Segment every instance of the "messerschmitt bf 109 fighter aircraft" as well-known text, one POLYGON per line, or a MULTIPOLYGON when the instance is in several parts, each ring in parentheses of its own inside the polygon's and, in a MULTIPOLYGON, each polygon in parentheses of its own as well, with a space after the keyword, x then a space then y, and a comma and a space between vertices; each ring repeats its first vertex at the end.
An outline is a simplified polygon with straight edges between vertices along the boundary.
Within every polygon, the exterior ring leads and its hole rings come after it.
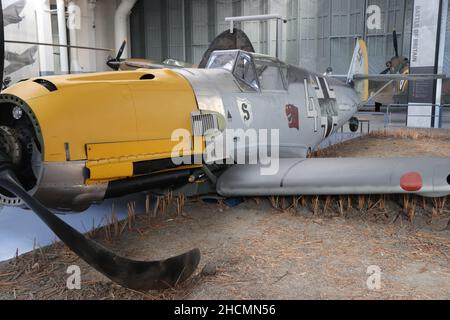
POLYGON ((130 71, 34 78, 13 85, 0 95, 0 203, 7 206, 26 207, 33 210, 55 233, 69 247, 90 265, 120 285, 137 290, 164 289, 184 281, 195 271, 200 260, 200 253, 198 249, 164 261, 142 262, 120 257, 74 230, 47 209, 81 211, 106 199, 143 191, 182 190, 188 194, 217 193, 223 196, 239 196, 398 193, 414 193, 432 197, 450 194, 450 159, 308 159, 307 154, 352 118, 367 97, 369 79, 381 81, 435 79, 442 76, 430 75, 383 75, 369 76, 367 51, 364 41, 358 40, 348 77, 341 81, 283 63, 275 58, 239 50, 214 51, 203 69, 141 69, 130 71), (269 139, 251 139, 252 131, 273 133, 269 139), (246 162, 257 154, 255 163, 246 162), (245 161, 237 161, 243 152, 245 161))

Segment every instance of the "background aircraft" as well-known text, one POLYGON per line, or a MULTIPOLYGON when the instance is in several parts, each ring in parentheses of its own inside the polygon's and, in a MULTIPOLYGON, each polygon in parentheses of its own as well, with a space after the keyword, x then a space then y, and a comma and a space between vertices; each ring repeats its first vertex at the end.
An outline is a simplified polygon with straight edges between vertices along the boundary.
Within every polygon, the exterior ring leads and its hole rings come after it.
POLYGON ((223 50, 240 49, 249 52, 255 52, 255 51, 251 42, 247 35, 242 30, 235 28, 232 34, 229 29, 218 35, 211 43, 206 52, 205 52, 199 65, 196 65, 170 58, 160 62, 153 60, 136 58, 124 59, 120 59, 128 42, 124 41, 116 57, 108 60, 107 64, 111 69, 124 71, 135 70, 140 68, 149 69, 174 68, 205 68, 206 65, 212 52, 218 50, 223 50))
POLYGON ((20 23, 23 19, 20 15, 22 12, 27 2, 27 0, 18 0, 4 9, 3 10, 3 22, 5 27, 11 24, 16 24, 20 23))
POLYGON ((5 51, 5 60, 9 62, 4 71, 5 75, 9 75, 13 73, 18 71, 26 66, 34 64, 36 60, 35 57, 38 50, 38 46, 33 46, 19 54, 9 51, 5 51))
MULTIPOLYGON (((395 81, 386 86, 385 83, 370 82, 370 94, 378 93, 374 100, 376 109, 379 113, 381 106, 398 105, 408 105, 409 83, 406 79, 402 81, 395 81), (383 88, 381 92, 378 91, 383 88)), ((398 39, 395 29, 393 32, 393 44, 395 56, 386 62, 386 69, 380 74, 401 74, 408 75, 410 72, 410 62, 408 58, 399 54, 398 39)), ((442 103, 446 104, 450 102, 450 79, 443 79, 442 88, 442 103)))
POLYGON ((196 66, 188 63, 179 61, 174 59, 168 59, 161 62, 154 60, 136 58, 122 59, 121 58, 128 42, 124 41, 115 58, 108 59, 107 64, 112 70, 121 71, 126 71, 135 70, 140 68, 151 69, 174 68, 188 67, 191 68, 196 66))
MULTIPOLYGON (((386 86, 382 83, 372 82, 370 84, 370 93, 373 94, 379 91, 384 85, 384 89, 378 93, 376 98, 374 100, 378 112, 381 106, 387 106, 393 104, 403 104, 407 103, 408 97, 408 81, 404 81, 395 81, 386 86)), ((395 55, 390 60, 386 62, 386 69, 381 72, 381 74, 409 74, 410 63, 408 58, 399 54, 398 39, 395 29, 393 32, 393 44, 395 55)))

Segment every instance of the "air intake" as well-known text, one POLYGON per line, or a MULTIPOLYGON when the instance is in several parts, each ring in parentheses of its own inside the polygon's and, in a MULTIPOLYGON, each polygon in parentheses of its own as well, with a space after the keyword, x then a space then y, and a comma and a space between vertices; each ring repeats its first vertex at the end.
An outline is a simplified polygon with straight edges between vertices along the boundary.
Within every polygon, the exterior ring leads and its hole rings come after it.
POLYGON ((44 79, 35 79, 34 82, 41 85, 47 89, 48 91, 53 92, 58 90, 56 86, 56 85, 49 81, 44 79))
POLYGON ((219 126, 218 122, 217 115, 208 113, 203 113, 197 112, 191 114, 191 119, 193 136, 199 137, 204 136, 209 132, 219 130, 219 126))

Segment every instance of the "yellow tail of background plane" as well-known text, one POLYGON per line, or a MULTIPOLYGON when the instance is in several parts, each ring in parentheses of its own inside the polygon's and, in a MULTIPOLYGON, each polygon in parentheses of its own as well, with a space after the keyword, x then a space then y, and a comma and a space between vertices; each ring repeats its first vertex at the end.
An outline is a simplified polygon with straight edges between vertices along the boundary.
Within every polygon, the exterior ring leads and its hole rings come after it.
POLYGON ((369 97, 369 80, 365 79, 358 80, 354 79, 354 75, 369 75, 369 62, 367 46, 365 41, 361 39, 358 39, 355 48, 347 78, 347 82, 354 81, 355 89, 360 95, 361 101, 366 101, 369 97))

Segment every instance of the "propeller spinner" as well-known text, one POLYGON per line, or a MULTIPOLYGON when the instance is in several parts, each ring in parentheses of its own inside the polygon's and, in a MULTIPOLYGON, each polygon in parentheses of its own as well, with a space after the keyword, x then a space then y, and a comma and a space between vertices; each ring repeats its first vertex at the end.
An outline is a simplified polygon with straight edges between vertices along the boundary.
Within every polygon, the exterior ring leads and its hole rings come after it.
POLYGON ((123 53, 127 44, 127 42, 128 41, 124 40, 117 54, 116 58, 110 59, 107 61, 107 65, 112 69, 118 71, 120 68, 121 62, 124 60, 121 60, 123 53))

